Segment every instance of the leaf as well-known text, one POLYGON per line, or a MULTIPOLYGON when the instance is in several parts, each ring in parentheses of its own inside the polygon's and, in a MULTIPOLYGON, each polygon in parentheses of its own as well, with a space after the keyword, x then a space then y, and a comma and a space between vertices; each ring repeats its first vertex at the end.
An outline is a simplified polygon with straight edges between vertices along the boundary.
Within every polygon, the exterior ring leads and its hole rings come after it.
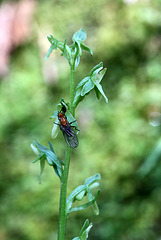
POLYGON ((83 87, 81 92, 81 96, 83 96, 90 92, 94 87, 94 85, 92 81, 91 80, 87 80, 89 81, 85 83, 83 87))
POLYGON ((72 38, 73 42, 81 42, 85 40, 87 36, 86 31, 85 33, 84 29, 80 29, 79 31, 75 32, 72 38))

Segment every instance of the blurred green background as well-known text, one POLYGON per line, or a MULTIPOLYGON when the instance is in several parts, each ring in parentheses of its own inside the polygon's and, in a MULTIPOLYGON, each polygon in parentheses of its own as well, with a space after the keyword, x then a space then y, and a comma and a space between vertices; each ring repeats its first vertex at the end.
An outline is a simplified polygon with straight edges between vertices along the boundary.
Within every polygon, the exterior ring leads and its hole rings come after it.
MULTIPOLYGON (((65 142, 61 133, 56 140, 51 140, 51 133, 53 122, 49 119, 61 97, 69 102, 69 68, 65 59, 61 57, 59 51, 54 52, 48 61, 44 62, 44 57, 50 45, 46 37, 49 33, 62 42, 67 37, 67 43, 71 45, 71 38, 74 32, 84 28, 88 36, 85 43, 94 51, 94 57, 84 53, 76 75, 76 83, 87 76, 92 67, 102 61, 107 68, 107 72, 102 82, 103 88, 110 102, 106 104, 104 100, 97 101, 94 93, 90 93, 78 106, 76 114, 80 129, 79 138, 79 147, 73 151, 68 186, 68 194, 79 185, 84 183, 84 179, 99 172, 102 177, 100 188, 101 192, 98 199, 98 204, 100 208, 100 216, 94 216, 91 208, 77 213, 71 213, 68 219, 67 230, 67 240, 77 237, 85 219, 89 218, 94 225, 89 234, 89 240, 160 240, 161 233, 161 126, 154 126, 155 118, 152 114, 160 112, 161 104, 161 7, 160 0, 144 0, 140 1, 134 0, 115 1, 111 0, 61 0, 34 1, 32 19, 30 23, 30 33, 23 42, 14 46, 9 53, 9 60, 8 73, 0 77, 0 162, 0 240, 51 240, 56 239, 58 223, 59 190, 60 188, 59 181, 52 168, 46 166, 41 185, 39 182, 39 163, 31 164, 35 157, 29 145, 36 139, 40 143, 47 146, 47 142, 51 141, 58 156, 64 159, 65 142)), ((5 41, 9 39, 6 34, 5 41)))

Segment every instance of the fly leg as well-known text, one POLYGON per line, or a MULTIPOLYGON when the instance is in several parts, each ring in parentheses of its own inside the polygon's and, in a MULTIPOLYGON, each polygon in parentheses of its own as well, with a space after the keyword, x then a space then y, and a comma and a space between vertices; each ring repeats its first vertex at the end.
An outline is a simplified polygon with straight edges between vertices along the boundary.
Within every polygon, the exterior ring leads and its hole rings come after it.
MULTIPOLYGON (((76 129, 74 130, 81 131, 75 127, 77 126, 72 126, 71 127, 76 129)), ((75 120, 71 122, 70 121, 70 125, 75 122, 77 121, 75 120)))
POLYGON ((55 122, 53 123, 60 126, 60 124, 55 122))

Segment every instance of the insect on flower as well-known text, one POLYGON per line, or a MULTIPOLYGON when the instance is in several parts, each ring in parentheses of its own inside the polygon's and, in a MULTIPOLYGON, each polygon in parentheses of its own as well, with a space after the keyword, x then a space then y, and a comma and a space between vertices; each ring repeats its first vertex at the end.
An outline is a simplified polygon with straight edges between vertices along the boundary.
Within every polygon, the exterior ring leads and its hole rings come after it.
POLYGON ((57 125, 59 125, 62 132, 64 136, 65 140, 70 147, 72 148, 76 148, 78 145, 79 144, 77 136, 73 128, 76 128, 74 129, 78 130, 75 126, 71 126, 71 124, 75 122, 76 120, 73 121, 69 123, 66 117, 64 112, 59 112, 58 114, 58 118, 60 123, 57 125))

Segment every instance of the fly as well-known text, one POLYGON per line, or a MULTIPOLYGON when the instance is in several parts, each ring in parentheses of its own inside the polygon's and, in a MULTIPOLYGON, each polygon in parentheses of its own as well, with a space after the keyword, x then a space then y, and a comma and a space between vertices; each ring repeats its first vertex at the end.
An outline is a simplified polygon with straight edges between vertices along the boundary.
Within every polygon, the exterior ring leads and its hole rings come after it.
POLYGON ((76 120, 73 121, 69 123, 66 117, 64 112, 59 112, 58 114, 58 118, 60 123, 57 125, 59 125, 62 132, 64 136, 65 140, 70 147, 72 148, 76 148, 78 145, 79 144, 77 136, 73 128, 76 128, 74 129, 78 130, 75 126, 71 126, 71 124, 75 122, 76 120))

